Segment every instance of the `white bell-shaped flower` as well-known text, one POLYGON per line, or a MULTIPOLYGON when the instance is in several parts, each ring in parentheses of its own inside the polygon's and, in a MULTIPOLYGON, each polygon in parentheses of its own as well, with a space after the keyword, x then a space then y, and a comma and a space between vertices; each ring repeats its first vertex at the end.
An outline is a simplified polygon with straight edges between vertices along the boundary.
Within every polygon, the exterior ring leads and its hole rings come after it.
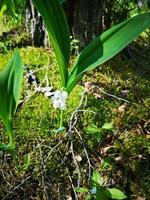
POLYGON ((68 96, 68 93, 64 91, 56 90, 53 95, 51 99, 52 99, 53 106, 55 109, 60 108, 58 109, 65 110, 66 108, 66 100, 68 96))

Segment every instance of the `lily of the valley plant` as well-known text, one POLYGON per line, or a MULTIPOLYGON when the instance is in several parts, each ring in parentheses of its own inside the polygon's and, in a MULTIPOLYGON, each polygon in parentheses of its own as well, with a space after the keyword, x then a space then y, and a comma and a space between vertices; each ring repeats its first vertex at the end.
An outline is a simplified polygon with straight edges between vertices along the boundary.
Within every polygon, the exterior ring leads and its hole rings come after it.
POLYGON ((17 50, 15 52, 12 58, 0 74, 0 117, 2 120, 5 126, 7 135, 8 137, 8 144, 6 144, 0 143, 0 150, 5 151, 12 153, 14 153, 15 147, 15 142, 13 136, 13 127, 12 122, 13 116, 16 110, 17 106, 20 96, 21 87, 23 74, 23 66, 22 61, 17 50))
POLYGON ((63 9, 61 5, 62 1, 58 0, 32 0, 35 6, 42 16, 48 31, 50 39, 52 43, 56 56, 57 61, 58 63, 61 81, 62 86, 68 94, 70 93, 77 83, 82 77, 86 71, 93 69, 98 66, 102 64, 114 56, 124 48, 142 32, 148 27, 150 26, 150 13, 146 13, 138 15, 120 23, 114 26, 97 37, 87 46, 86 46, 76 58, 74 63, 70 70, 68 68, 70 60, 70 37, 69 30, 66 18, 63 9))
MULTIPOLYGON (((42 16, 48 31, 50 39, 52 43, 56 56, 57 61, 58 63, 60 76, 62 87, 69 94, 73 89, 78 82, 82 77, 86 71, 93 69, 98 66, 102 64, 114 56, 124 48, 142 32, 148 27, 150 26, 150 13, 146 13, 138 15, 120 23, 114 26, 97 37, 87 46, 83 49, 79 55, 77 56, 73 65, 69 71, 70 53, 70 38, 69 29, 65 15, 63 9, 61 5, 62 1, 58 0, 32 0, 35 6, 42 16)), ((61 108, 60 104, 53 99, 53 104, 55 108, 61 108)), ((65 105, 61 106, 65 108, 65 105)))
MULTIPOLYGON (((57 91, 53 94, 52 101, 54 107, 59 109, 63 111, 66 107, 66 100, 68 95, 73 89, 77 83, 82 77, 86 71, 93 69, 98 66, 102 64, 114 56, 125 47, 133 40, 143 31, 150 26, 150 13, 146 13, 138 15, 123 22, 119 24, 114 26, 96 38, 87 46, 83 49, 81 53, 77 56, 73 65, 69 71, 70 53, 70 37, 69 30, 66 18, 61 4, 64 0, 32 0, 37 9, 40 13, 44 20, 52 43, 54 48, 55 53, 59 68, 61 82, 63 90, 57 91)), ((14 152, 15 147, 15 143, 13 137, 12 119, 17 107, 18 102, 20 94, 21 85, 23 72, 23 65, 20 57, 17 51, 16 51, 13 57, 8 64, 3 70, 0 74, 0 117, 5 125, 8 138, 8 144, 0 143, 0 150, 6 150, 4 151, 14 152)), ((63 118, 62 116, 60 122, 63 118)))

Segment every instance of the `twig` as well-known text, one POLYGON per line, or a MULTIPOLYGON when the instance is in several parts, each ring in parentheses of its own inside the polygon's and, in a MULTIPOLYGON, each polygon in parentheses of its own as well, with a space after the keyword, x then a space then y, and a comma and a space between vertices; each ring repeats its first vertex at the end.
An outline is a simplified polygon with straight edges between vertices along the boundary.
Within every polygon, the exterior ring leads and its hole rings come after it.
POLYGON ((69 133, 73 132, 73 130, 77 122, 77 117, 75 115, 80 112, 90 112, 94 114, 98 114, 97 113, 91 110, 75 110, 72 114, 70 118, 69 132, 68 130, 69 133))
POLYGON ((43 67, 35 70, 33 71, 28 73, 28 75, 30 75, 34 74, 39 71, 41 71, 45 69, 48 69, 56 63, 53 63, 53 64, 46 66, 43 67))
POLYGON ((42 181, 44 192, 45 192, 46 200, 49 200, 48 194, 46 188, 45 181, 45 177, 44 176, 46 171, 45 168, 43 157, 41 148, 40 144, 38 144, 40 155, 41 162, 42 168, 42 181))
MULTIPOLYGON (((63 139, 61 140, 60 140, 58 144, 53 147, 48 155, 45 160, 45 163, 47 161, 53 152, 63 141, 63 139)), ((64 136, 64 138, 69 134, 67 132, 64 136)))
MULTIPOLYGON (((36 86, 34 91, 28 96, 26 96, 24 100, 23 99, 24 103, 28 102, 31 97, 36 94, 38 90, 42 85, 44 82, 45 80, 46 82, 46 86, 49 86, 49 82, 48 78, 47 71, 46 71, 45 75, 42 81, 40 82, 39 86, 36 86)), ((49 67, 43 67, 45 68, 35 70, 35 71, 28 73, 30 75, 35 73, 36 72, 46 68, 46 69, 49 67)), ((50 64, 49 68, 51 66, 50 64)))
MULTIPOLYGON (((70 118, 70 123, 68 133, 71 134, 71 138, 72 138, 71 142, 71 146, 70 147, 72 155, 76 169, 76 170, 78 174, 77 187, 80 187, 80 182, 81 176, 79 166, 77 161, 75 157, 73 146, 73 135, 74 131, 77 131, 77 129, 75 129, 75 125, 76 125, 78 119, 77 118, 77 113, 84 112, 92 112, 93 114, 97 114, 94 111, 82 109, 81 110, 83 102, 84 101, 86 92, 84 91, 82 94, 82 96, 78 106, 74 112, 72 114, 70 118)), ((88 161, 89 169, 89 178, 90 180, 91 172, 91 168, 90 159, 89 159, 87 151, 85 147, 84 146, 82 138, 80 134, 78 133, 80 139, 81 139, 83 146, 84 151, 88 161)), ((87 104, 84 104, 84 108, 85 106, 87 104)))
POLYGON ((28 176, 28 177, 24 179, 21 183, 8 192, 6 196, 2 198, 4 199, 1 200, 3 200, 7 199, 7 197, 11 195, 14 191, 20 188, 25 182, 31 178, 31 176, 28 176))
POLYGON ((1 173, 3 178, 8 185, 11 186, 11 185, 7 180, 2 169, 1 168, 1 173))
POLYGON ((46 79, 47 73, 47 71, 42 81, 38 87, 36 87, 34 91, 29 95, 24 98, 23 103, 27 103, 31 97, 35 95, 37 92, 39 87, 40 88, 42 84, 46 79))
MULTIPOLYGON (((93 111, 89 110, 81 109, 83 102, 86 96, 84 95, 87 94, 86 91, 83 91, 81 99, 78 106, 75 111, 71 114, 69 128, 68 132, 71 133, 72 133, 75 126, 77 122, 77 119, 76 114, 79 112, 92 112, 93 114, 97 114, 93 111)), ((86 105, 87 104, 84 104, 84 108, 86 105)), ((86 101, 87 103, 87 99, 86 97, 86 101)))
POLYGON ((127 100, 122 98, 115 95, 110 94, 104 91, 104 90, 97 86, 93 86, 96 88, 101 92, 106 95, 116 99, 119 100, 123 101, 127 103, 131 103, 127 100))
POLYGON ((88 179, 89 181, 91 177, 91 168, 93 168, 90 161, 87 150, 86 150, 83 139, 81 136, 81 135, 77 129, 75 127, 75 130, 77 133, 82 142, 83 146, 83 149, 85 153, 88 163, 89 176, 88 179))
MULTIPOLYGON (((80 182, 81 176, 79 166, 77 160, 76 160, 73 148, 73 134, 74 128, 76 124, 77 120, 77 118, 75 118, 75 114, 78 112, 81 107, 84 100, 85 91, 84 93, 83 91, 81 99, 77 108, 72 114, 70 118, 70 123, 68 133, 71 134, 71 143, 70 148, 74 162, 78 176, 77 186, 80 187, 80 182)), ((76 200, 77 198, 76 191, 75 193, 74 186, 73 189, 75 194, 76 200)), ((71 177, 70 178, 71 180, 71 177)))
POLYGON ((71 183, 72 188, 75 196, 75 200, 78 200, 78 198, 75 188, 73 184, 73 182, 70 175, 68 175, 69 179, 71 183))
POLYGON ((76 165, 76 169, 78 176, 77 185, 78 189, 80 187, 80 183, 81 177, 79 166, 77 161, 75 157, 73 146, 73 139, 71 142, 71 146, 70 147, 72 155, 74 161, 75 167, 76 165))

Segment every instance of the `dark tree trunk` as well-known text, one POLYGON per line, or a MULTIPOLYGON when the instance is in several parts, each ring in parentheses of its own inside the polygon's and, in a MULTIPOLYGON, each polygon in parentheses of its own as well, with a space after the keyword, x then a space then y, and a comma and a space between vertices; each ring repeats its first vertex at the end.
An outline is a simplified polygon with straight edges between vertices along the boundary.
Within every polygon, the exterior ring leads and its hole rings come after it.
POLYGON ((80 47, 82 48, 86 45, 102 31, 102 9, 103 0, 69 0, 65 3, 64 8, 65 9, 67 16, 71 34, 75 38, 79 40, 80 42, 80 47))
MULTIPOLYGON (((63 4, 64 8, 67 18, 70 30, 70 32, 73 37, 74 38, 79 40, 79 45, 81 49, 85 47, 90 41, 105 30, 111 26, 114 15, 113 11, 116 0, 65 0, 67 1, 63 4)), ((33 5, 31 0, 27 0, 26 17, 26 27, 27 33, 31 34, 32 40, 34 45, 39 47, 44 45, 48 46, 48 38, 45 29, 43 21, 41 17, 33 5)), ((117 18, 118 20, 118 15, 117 18)))
POLYGON ((103 13, 103 22, 102 20, 103 27, 103 31, 111 27, 111 26, 113 19, 113 13, 114 15, 113 11, 114 7, 116 1, 114 0, 105 0, 103 3, 102 7, 103 13))
POLYGON ((44 24, 42 18, 33 5, 31 0, 28 0, 27 3, 25 15, 26 15, 25 21, 26 29, 27 33, 31 36, 33 44, 34 45, 37 47, 44 46, 45 36, 45 29, 44 24))

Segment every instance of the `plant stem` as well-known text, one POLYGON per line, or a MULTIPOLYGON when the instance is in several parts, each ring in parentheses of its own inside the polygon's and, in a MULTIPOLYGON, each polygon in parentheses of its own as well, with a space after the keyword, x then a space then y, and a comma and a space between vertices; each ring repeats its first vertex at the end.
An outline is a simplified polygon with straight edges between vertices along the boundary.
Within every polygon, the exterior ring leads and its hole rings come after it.
POLYGON ((64 114, 64 110, 61 110, 60 113, 60 121, 59 128, 62 127, 63 127, 63 122, 64 114))
POLYGON ((13 142, 13 133, 12 132, 8 132, 9 142, 11 145, 13 142))
POLYGON ((57 126, 60 127, 60 110, 58 110, 58 119, 57 126))
POLYGON ((64 110, 59 110, 58 113, 58 128, 64 127, 63 126, 63 122, 64 114, 64 110))

